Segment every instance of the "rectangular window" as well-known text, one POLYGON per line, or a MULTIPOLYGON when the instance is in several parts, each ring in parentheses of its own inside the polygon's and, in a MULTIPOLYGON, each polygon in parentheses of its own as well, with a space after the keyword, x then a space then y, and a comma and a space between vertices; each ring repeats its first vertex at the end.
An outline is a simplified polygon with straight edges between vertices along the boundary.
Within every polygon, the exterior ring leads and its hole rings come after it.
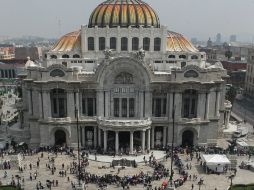
POLYGON ((134 98, 130 98, 129 101, 129 117, 135 117, 135 99, 134 98))
POLYGON ((114 117, 119 117, 119 98, 114 98, 114 117))
POLYGON ((61 118, 66 117, 65 107, 65 103, 64 98, 59 98, 59 117, 61 118))
POLYGON ((57 114, 57 101, 55 97, 53 100, 53 113, 56 114, 57 114))
POLYGON ((155 115, 155 117, 160 117, 161 115, 161 99, 159 98, 157 98, 156 101, 155 115))
POLYGON ((123 98, 122 101, 122 117, 127 117, 127 98, 123 98))
POLYGON ((190 99, 189 98, 185 98, 184 101, 184 113, 183 114, 184 118, 189 118, 189 114, 190 104, 189 106, 190 102, 190 99))
POLYGON ((194 99, 192 99, 191 111, 191 115, 195 116, 193 115, 195 115, 196 105, 196 100, 194 99))
POLYGON ((163 111, 162 112, 164 118, 166 114, 167 100, 166 98, 165 98, 163 98, 163 111))
POLYGON ((84 98, 82 98, 82 113, 83 115, 87 115, 86 104, 86 99, 84 98))
POLYGON ((94 114, 94 110, 93 103, 94 99, 92 98, 87 98, 87 102, 88 106, 87 104, 88 108, 88 116, 93 116, 94 114))

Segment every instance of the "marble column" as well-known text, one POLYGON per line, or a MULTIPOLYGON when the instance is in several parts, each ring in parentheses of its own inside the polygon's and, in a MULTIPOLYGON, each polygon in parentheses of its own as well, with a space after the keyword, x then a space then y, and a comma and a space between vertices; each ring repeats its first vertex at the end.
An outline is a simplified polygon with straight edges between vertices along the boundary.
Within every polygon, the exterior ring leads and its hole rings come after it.
POLYGON ((106 153, 107 149, 107 132, 108 131, 104 130, 104 150, 106 153))
POLYGON ((151 148, 154 149, 154 136, 155 138, 154 133, 155 129, 152 125, 151 130, 151 148))
POLYGON ((216 104, 214 117, 219 117, 220 102, 220 91, 216 91, 216 104))
POLYGON ((210 92, 206 93, 206 106, 205 110, 206 108, 205 113, 205 120, 208 120, 209 118, 209 107, 210 97, 210 93, 208 93, 210 92))
POLYGON ((94 126, 94 148, 98 147, 97 146, 97 126, 94 126))
POLYGON ((150 135, 150 129, 148 129, 147 132, 147 150, 150 151, 150 146, 151 140, 150 142, 150 137, 151 133, 150 135))
POLYGON ((102 129, 98 128, 98 146, 101 147, 101 130, 102 129))
POLYGON ((166 139, 167 134, 166 130, 167 132, 167 127, 165 125, 163 128, 163 146, 165 147, 166 146, 166 142, 167 138, 166 139))
POLYGON ((143 118, 144 116, 144 103, 143 105, 144 101, 144 95, 143 91, 140 91, 139 94, 139 114, 140 118, 143 118))
POLYGON ((130 131, 130 154, 133 154, 133 136, 134 132, 132 131, 130 131))
POLYGON ((75 114, 74 99, 74 95, 75 95, 73 91, 69 91, 67 94, 67 116, 71 118, 71 119, 75 118, 75 114))
POLYGON ((115 133, 115 153, 118 154, 119 148, 119 133, 117 130, 115 133))
POLYGON ((143 130, 142 133, 142 152, 145 153, 145 130, 143 130))

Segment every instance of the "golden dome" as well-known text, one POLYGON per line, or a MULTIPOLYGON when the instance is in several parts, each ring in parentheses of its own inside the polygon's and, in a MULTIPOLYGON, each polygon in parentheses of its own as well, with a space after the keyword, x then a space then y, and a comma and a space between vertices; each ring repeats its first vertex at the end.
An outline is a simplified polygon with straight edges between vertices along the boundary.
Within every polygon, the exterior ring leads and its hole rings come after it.
POLYGON ((107 0, 96 7, 94 11, 92 13, 90 17, 88 26, 91 27, 96 27, 94 26, 103 27, 107 27, 105 26, 114 27, 118 27, 116 26, 125 27, 137 27, 141 26, 145 27, 149 27, 154 26, 152 27, 158 28, 160 27, 160 23, 159 18, 155 12, 148 4, 143 2, 140 0, 107 0))
POLYGON ((171 51, 182 52, 180 51, 189 52, 198 52, 198 50, 194 47, 192 43, 181 34, 170 31, 168 31, 167 42, 167 51, 171 51))
POLYGON ((67 34, 60 38, 56 44, 52 47, 50 51, 63 52, 73 51, 75 49, 80 49, 81 45, 80 29, 79 31, 75 31, 67 34))

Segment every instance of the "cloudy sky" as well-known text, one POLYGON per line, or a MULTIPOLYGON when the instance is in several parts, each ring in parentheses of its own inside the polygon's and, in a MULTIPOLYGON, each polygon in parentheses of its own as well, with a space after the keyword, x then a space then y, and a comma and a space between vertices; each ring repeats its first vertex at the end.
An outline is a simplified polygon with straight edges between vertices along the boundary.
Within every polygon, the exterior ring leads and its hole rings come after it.
MULTIPOLYGON (((162 25, 167 25, 169 29, 184 34, 190 38, 192 37, 196 37, 204 40, 210 37, 214 38, 219 31, 226 40, 230 34, 237 34, 237 36, 243 40, 247 40, 251 41, 254 35, 254 0, 144 0, 148 3, 155 9, 160 18, 162 25)), ((46 37, 57 37, 61 34, 76 30, 82 25, 87 25, 90 14, 93 10, 102 0, 1 0, 0 23, 0 36, 15 36, 32 35, 46 37)))

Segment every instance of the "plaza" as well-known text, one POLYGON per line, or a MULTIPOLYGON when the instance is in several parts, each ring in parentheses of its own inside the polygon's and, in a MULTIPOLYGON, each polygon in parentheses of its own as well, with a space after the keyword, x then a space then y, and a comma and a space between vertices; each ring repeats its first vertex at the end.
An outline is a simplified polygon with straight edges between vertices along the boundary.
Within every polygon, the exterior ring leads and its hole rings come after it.
MULTIPOLYGON (((41 158, 41 153, 30 156, 26 156, 22 163, 22 165, 27 167, 23 172, 20 172, 17 167, 9 170, 6 170, 8 174, 6 178, 4 178, 4 172, 1 171, 0 180, 3 184, 7 184, 11 182, 12 176, 20 175, 20 182, 25 190, 32 190, 36 189, 36 184, 40 181, 45 188, 47 179, 48 180, 54 181, 58 180, 58 186, 53 186, 52 189, 59 190, 68 190, 72 189, 71 182, 77 184, 77 179, 74 174, 70 174, 68 170, 71 164, 74 160, 73 158, 67 155, 61 155, 59 152, 57 156, 51 153, 44 152, 43 158, 41 158), (52 158, 53 156, 55 159, 55 163, 56 171, 54 175, 52 175, 50 170, 45 165, 49 163, 48 161, 48 157, 52 158), (62 164, 64 163, 64 168, 67 172, 67 176, 63 177, 59 176, 59 171, 62 171, 62 164), (35 181, 34 174, 37 170, 37 177, 35 181), (38 157, 40 160, 39 168, 37 165, 38 157), (30 162, 32 165, 32 170, 29 169, 30 162), (32 175, 33 180, 30 180, 30 172, 32 175), (21 181, 24 177, 24 183, 21 181), (70 181, 67 180, 69 176, 70 181)), ((189 175, 197 175, 198 179, 194 181, 189 179, 181 186, 176 189, 182 190, 186 190, 191 189, 192 184, 194 185, 194 189, 199 189, 198 182, 201 177, 204 181, 204 184, 200 188, 202 189, 213 190, 216 188, 219 190, 224 190, 228 188, 230 184, 230 179, 229 181, 228 176, 230 176, 230 172, 223 174, 219 175, 213 174, 207 175, 202 169, 200 165, 195 158, 191 161, 186 161, 187 155, 181 154, 180 157, 187 163, 192 165, 192 169, 187 170, 189 175)), ((154 170, 147 164, 143 163, 139 163, 137 168, 131 168, 125 167, 125 169, 118 171, 118 167, 114 168, 110 167, 110 163, 101 162, 97 162, 89 160, 89 164, 86 168, 86 172, 90 173, 95 175, 102 176, 110 174, 113 175, 117 175, 121 177, 128 176, 138 175, 141 171, 151 176, 154 170)), ((235 177, 233 180, 233 184, 248 184, 253 182, 254 176, 254 172, 247 170, 238 169, 235 177)), ((156 180, 152 182, 152 187, 161 187, 163 181, 167 181, 170 179, 167 177, 160 180, 156 180)), ((95 184, 89 184, 85 184, 88 190, 96 190, 100 188, 95 184)), ((143 190, 145 185, 141 184, 134 186, 130 186, 130 189, 139 190, 143 190)), ((170 159, 161 159, 160 161, 168 168, 170 168, 170 159)), ((117 184, 111 184, 113 185, 108 185, 107 189, 121 189, 117 184)), ((178 170, 174 165, 174 173, 175 171, 174 180, 180 177, 178 170)), ((239 164, 243 160, 249 159, 247 156, 242 156, 237 158, 239 164)), ((10 158, 9 156, 5 156, 4 159, 10 158)), ((146 159, 149 158, 147 154, 146 159)), ((14 176, 16 182, 18 181, 14 176)), ((89 157, 93 157, 90 154, 89 157)))

